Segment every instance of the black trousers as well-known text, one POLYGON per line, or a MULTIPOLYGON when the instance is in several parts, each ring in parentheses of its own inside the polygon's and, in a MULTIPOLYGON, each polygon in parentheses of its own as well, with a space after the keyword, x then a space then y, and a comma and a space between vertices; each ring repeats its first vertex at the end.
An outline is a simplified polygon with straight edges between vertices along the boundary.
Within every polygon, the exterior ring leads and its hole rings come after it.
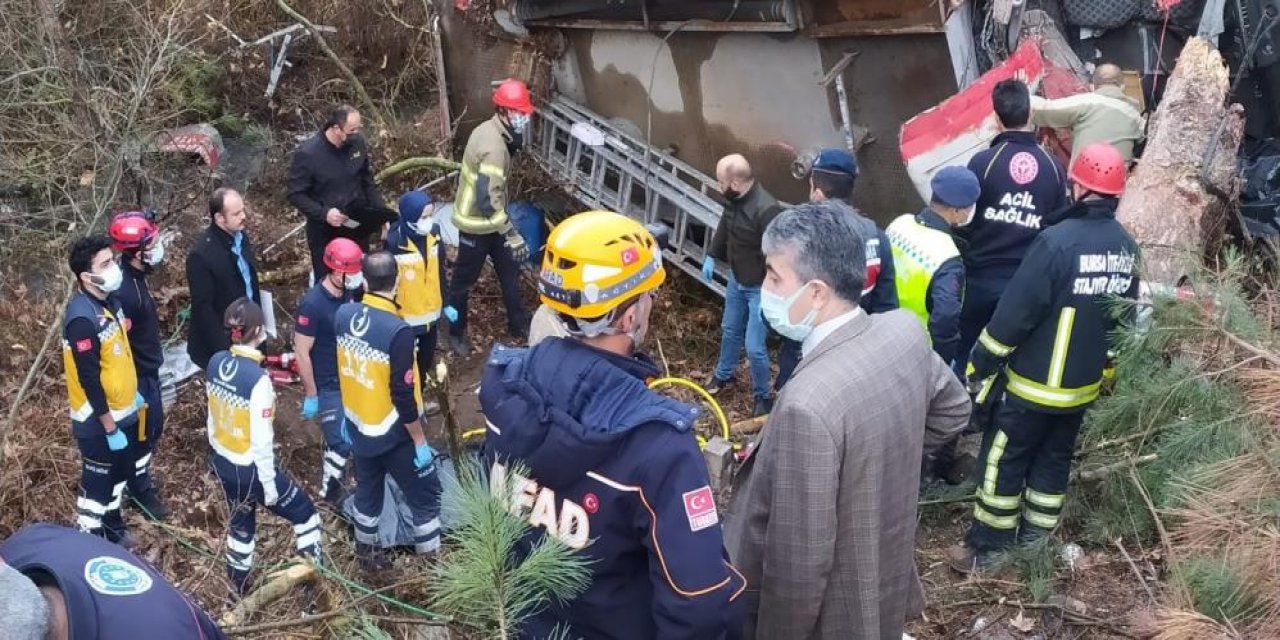
POLYGON ((416 361, 421 379, 422 386, 425 391, 428 386, 427 381, 434 376, 435 353, 437 348, 439 319, 431 324, 425 333, 415 335, 416 347, 416 361))
POLYGON ((519 279, 520 267, 505 244, 504 236, 497 232, 483 235, 459 233, 459 249, 449 290, 448 305, 454 307, 458 314, 458 321, 452 324, 450 330, 451 336, 460 337, 465 335, 466 328, 469 292, 479 279, 486 260, 492 260, 499 282, 506 311, 509 331, 517 336, 526 334, 531 320, 524 309, 519 296, 519 279))
POLYGON ((968 546, 980 551, 997 551, 1009 547, 1019 539, 1027 540, 1048 534, 1058 525, 1064 502, 1075 445, 1085 411, 1063 414, 1045 413, 1007 399, 999 408, 992 424, 985 433, 979 459, 981 473, 974 512, 975 520, 968 533, 968 546))
MULTIPOLYGON (((383 508, 387 474, 391 476, 402 491, 412 514, 415 550, 420 553, 430 553, 439 549, 441 529, 440 515, 442 487, 437 471, 438 462, 434 460, 421 470, 415 466, 415 447, 411 441, 404 440, 388 451, 375 456, 355 456, 354 466, 357 480, 354 502, 355 537, 358 544, 377 545, 379 523, 383 508)), ((392 428, 402 428, 398 424, 392 428)))
POLYGON ((960 319, 960 340, 953 365, 954 370, 961 379, 965 379, 967 365, 972 351, 982 331, 989 322, 1008 283, 1008 278, 993 278, 979 275, 974 277, 966 276, 963 304, 960 319))
MULTIPOLYGON (((254 465, 237 465, 215 453, 212 457, 211 465, 224 490, 230 514, 226 554, 228 576, 242 593, 253 565, 256 542, 256 508, 264 502, 263 488, 254 465)), ((321 544, 321 521, 309 496, 287 474, 277 467, 274 482, 278 498, 276 503, 265 508, 293 524, 297 554, 319 559, 321 544)))
POLYGON ((396 212, 384 206, 371 206, 360 203, 354 203, 341 211, 359 224, 356 228, 335 227, 323 221, 317 222, 308 219, 305 228, 306 239, 312 263, 312 269, 317 281, 329 272, 323 263, 324 249, 333 238, 343 237, 351 239, 360 245, 362 249, 367 249, 371 236, 378 233, 384 224, 396 220, 398 216, 396 212))
POLYGON ((150 445, 138 441, 138 421, 136 416, 116 424, 128 438, 128 447, 119 451, 110 451, 105 433, 76 438, 82 459, 81 493, 76 502, 77 525, 80 530, 116 541, 126 532, 121 512, 124 491, 127 485, 134 496, 151 488, 147 462, 150 458, 150 445))

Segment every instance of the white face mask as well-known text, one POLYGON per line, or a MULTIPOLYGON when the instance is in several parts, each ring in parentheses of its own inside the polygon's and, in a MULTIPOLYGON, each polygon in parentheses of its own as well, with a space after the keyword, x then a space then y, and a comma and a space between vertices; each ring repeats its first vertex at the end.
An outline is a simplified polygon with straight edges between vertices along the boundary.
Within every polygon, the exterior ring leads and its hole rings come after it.
POLYGON ((106 293, 111 293, 119 289, 123 282, 123 273, 121 267, 117 264, 113 262, 103 273, 94 277, 94 282, 100 289, 106 293))
POLYGON ((972 223, 976 213, 976 204, 969 208, 966 216, 962 222, 957 226, 967 226, 972 223))
POLYGON ((153 267, 161 264, 165 254, 165 246, 163 242, 156 241, 150 249, 145 252, 143 256, 143 262, 148 265, 153 267))
POLYGON ((805 283, 789 296, 784 297, 773 293, 767 289, 761 287, 761 311, 767 323, 779 334, 796 342, 803 342, 813 330, 816 317, 818 313, 817 309, 811 308, 799 322, 793 324, 790 320, 790 312, 791 308, 810 285, 812 281, 805 283))
POLYGON ((416 223, 412 225, 412 229, 419 235, 424 237, 430 234, 433 224, 433 219, 424 213, 424 217, 420 218, 416 223))
POLYGON ((346 275, 344 279, 344 287, 348 290, 356 290, 360 288, 364 285, 364 280, 362 272, 356 272, 358 273, 346 275))
POLYGON ((526 114, 513 114, 510 119, 512 131, 516 133, 524 133, 531 121, 531 116, 526 114))

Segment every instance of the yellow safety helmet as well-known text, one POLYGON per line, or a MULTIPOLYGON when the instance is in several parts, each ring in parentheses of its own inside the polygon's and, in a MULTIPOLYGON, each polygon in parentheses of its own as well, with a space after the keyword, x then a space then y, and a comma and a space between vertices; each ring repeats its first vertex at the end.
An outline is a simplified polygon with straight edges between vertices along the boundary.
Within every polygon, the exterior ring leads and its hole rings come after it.
POLYGON ((624 302, 642 293, 654 290, 665 281, 661 249, 653 234, 641 224, 623 215, 606 211, 589 211, 569 217, 554 228, 547 239, 538 285, 539 299, 554 310, 569 317, 586 320, 601 318, 624 302))

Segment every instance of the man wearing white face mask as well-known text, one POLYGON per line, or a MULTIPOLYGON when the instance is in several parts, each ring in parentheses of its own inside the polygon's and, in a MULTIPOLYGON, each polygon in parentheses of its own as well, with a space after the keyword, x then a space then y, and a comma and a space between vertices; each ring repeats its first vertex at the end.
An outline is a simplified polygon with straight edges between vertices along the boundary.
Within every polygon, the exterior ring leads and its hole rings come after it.
POLYGON ((914 561, 917 491, 922 453, 945 442, 968 421, 970 404, 963 386, 931 348, 919 322, 905 309, 870 315, 858 308, 866 272, 863 236, 845 204, 828 201, 798 206, 776 217, 762 236, 767 271, 762 287, 762 313, 776 332, 802 343, 803 356, 790 382, 781 389, 758 446, 736 477, 725 539, 732 560, 755 589, 747 592, 746 638, 899 638, 906 620, 923 610, 923 596, 914 561))
POLYGON ((496 113, 491 119, 478 125, 470 135, 463 156, 452 220, 459 231, 459 248, 445 312, 450 315, 449 343, 454 352, 462 356, 469 355, 470 348, 465 338, 469 293, 479 277, 487 260, 492 260, 499 282, 507 315, 508 331, 513 338, 525 339, 530 320, 520 300, 518 282, 520 267, 528 262, 529 249, 507 216, 506 207, 509 199, 507 173, 511 164, 511 158, 522 146, 534 109, 528 88, 523 81, 508 78, 496 87, 493 98, 496 113))
POLYGON ((977 178, 969 169, 957 165, 942 168, 931 180, 932 194, 930 204, 919 213, 900 216, 885 230, 892 248, 895 267, 895 281, 900 307, 914 313, 928 329, 934 351, 948 364, 953 361, 960 338, 960 318, 965 271, 956 243, 951 234, 950 227, 962 227, 972 221, 980 188, 977 178))
POLYGON ((325 443, 321 489, 324 500, 335 506, 340 505, 347 492, 343 480, 351 452, 350 444, 342 437, 343 409, 338 377, 337 340, 334 317, 341 306, 356 299, 363 285, 362 262, 364 254, 355 241, 345 238, 334 238, 326 247, 322 258, 327 274, 305 294, 298 308, 293 343, 304 391, 301 418, 309 420, 319 417, 325 443))
POLYGON ((150 461, 163 431, 164 415, 159 370, 163 362, 163 348, 160 338, 156 305, 145 279, 163 259, 165 246, 159 235, 153 211, 121 213, 114 217, 107 230, 113 241, 113 249, 120 254, 124 279, 120 291, 116 294, 126 318, 126 326, 138 380, 138 390, 146 404, 139 417, 141 426, 136 444, 140 454, 135 462, 135 473, 130 476, 127 487, 132 500, 138 504, 146 517, 163 521, 171 514, 169 508, 160 501, 150 476, 150 461))
POLYGON ((139 411, 143 404, 126 327, 127 321, 115 293, 122 286, 124 275, 111 248, 113 240, 103 234, 78 239, 71 247, 68 265, 77 280, 79 290, 71 299, 64 314, 63 357, 73 433, 82 457, 81 494, 76 503, 77 525, 81 531, 101 536, 126 547, 132 547, 120 509, 126 483, 134 476, 136 462, 141 455, 137 446, 139 411))

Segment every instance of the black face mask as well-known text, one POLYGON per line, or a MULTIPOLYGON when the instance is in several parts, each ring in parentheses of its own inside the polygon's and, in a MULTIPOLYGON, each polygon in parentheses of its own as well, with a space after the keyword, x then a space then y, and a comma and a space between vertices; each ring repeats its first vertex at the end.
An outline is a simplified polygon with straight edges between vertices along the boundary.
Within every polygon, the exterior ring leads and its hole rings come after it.
POLYGON ((523 134, 515 132, 508 127, 508 131, 511 135, 511 139, 507 144, 508 152, 513 155, 519 152, 523 147, 523 134))
POLYGON ((739 198, 742 194, 735 190, 731 189, 727 189, 721 192, 725 199, 729 201, 733 201, 739 198))
POLYGON ((362 134, 358 133, 347 134, 343 147, 345 149, 351 149, 358 145, 363 141, 362 134))

